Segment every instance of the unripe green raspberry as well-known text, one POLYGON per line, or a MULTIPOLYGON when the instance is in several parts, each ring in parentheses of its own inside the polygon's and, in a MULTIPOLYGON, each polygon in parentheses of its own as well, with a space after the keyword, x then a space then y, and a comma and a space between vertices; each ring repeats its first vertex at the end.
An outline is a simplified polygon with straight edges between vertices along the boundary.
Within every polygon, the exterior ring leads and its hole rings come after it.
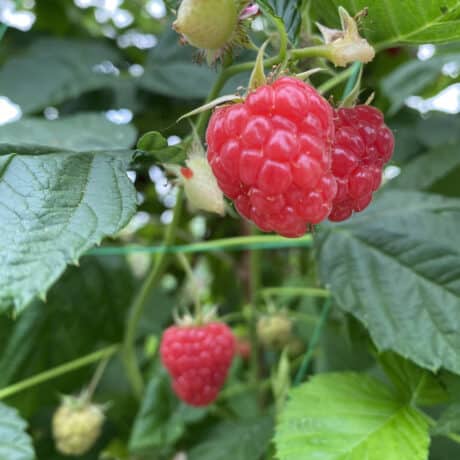
POLYGON ((225 46, 232 38, 238 24, 239 16, 239 3, 235 0, 183 0, 178 10, 177 19, 173 25, 174 29, 185 37, 190 44, 198 48, 209 50, 216 50, 225 46))
POLYGON ((262 344, 268 347, 279 347, 281 348, 288 344, 292 336, 292 321, 284 315, 280 314, 271 316, 265 316, 260 318, 257 324, 257 336, 262 344))
POLYGON ((79 456, 84 454, 90 450, 100 436, 105 417, 102 409, 100 406, 82 401, 76 398, 66 397, 61 405, 56 411, 53 417, 52 423, 53 435, 55 441, 56 449, 61 453, 67 455, 79 456))

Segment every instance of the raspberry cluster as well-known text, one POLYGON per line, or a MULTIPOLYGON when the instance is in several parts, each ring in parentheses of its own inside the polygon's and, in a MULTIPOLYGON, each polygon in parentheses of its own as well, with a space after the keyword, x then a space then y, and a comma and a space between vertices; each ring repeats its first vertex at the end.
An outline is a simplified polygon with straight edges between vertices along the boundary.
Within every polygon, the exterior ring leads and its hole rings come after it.
POLYGON ((164 332, 160 348, 160 353, 163 364, 169 372, 173 379, 173 389, 180 399, 193 406, 206 406, 215 400, 226 379, 228 370, 230 366, 236 350, 236 340, 230 328, 219 321, 198 326, 171 326, 164 332))
POLYGON ((218 108, 212 115, 207 132, 208 160, 219 186, 226 196, 232 200, 240 214, 253 222, 263 231, 273 231, 288 238, 302 236, 310 227, 328 218, 332 220, 344 220, 354 211, 361 211, 371 202, 372 192, 379 187, 382 166, 391 156, 394 145, 393 135, 383 122, 383 117, 377 109, 365 106, 334 111, 328 102, 311 86, 296 78, 283 77, 270 84, 264 85, 251 92, 243 102, 218 108))

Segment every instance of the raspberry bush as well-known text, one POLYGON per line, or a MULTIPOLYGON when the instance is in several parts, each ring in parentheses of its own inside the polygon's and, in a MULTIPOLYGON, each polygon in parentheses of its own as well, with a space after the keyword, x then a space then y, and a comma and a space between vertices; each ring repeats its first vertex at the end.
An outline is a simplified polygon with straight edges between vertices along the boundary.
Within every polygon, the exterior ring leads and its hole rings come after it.
POLYGON ((459 457, 460 319, 460 180, 457 71, 460 11, 454 1, 341 1, 264 0, 70 1, 0 1, 0 352, 0 460, 59 460, 72 457, 87 460, 341 460, 451 460, 459 457))

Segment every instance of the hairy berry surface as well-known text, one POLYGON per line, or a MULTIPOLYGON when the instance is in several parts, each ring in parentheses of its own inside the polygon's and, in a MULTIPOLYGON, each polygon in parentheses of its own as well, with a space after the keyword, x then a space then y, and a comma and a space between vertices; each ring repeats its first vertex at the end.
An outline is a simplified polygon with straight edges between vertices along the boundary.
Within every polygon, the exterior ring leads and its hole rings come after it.
POLYGON ((316 224, 327 218, 332 208, 332 201, 336 193, 336 183, 331 171, 331 150, 334 134, 333 111, 327 101, 313 88, 299 79, 284 76, 272 84, 262 86, 250 93, 244 102, 219 108, 213 113, 207 131, 208 159, 220 188, 234 203, 240 214, 253 222, 262 230, 268 232, 273 231, 288 237, 297 237, 303 235, 311 224, 316 224))
POLYGON ((160 350, 162 362, 169 372, 173 380, 173 389, 180 399, 193 406, 205 406, 214 401, 224 383, 236 349, 235 338, 230 328, 222 323, 215 322, 199 326, 172 326, 165 331, 162 340, 160 350))
POLYGON ((383 166, 390 160, 394 149, 394 138, 390 129, 385 125, 382 113, 374 107, 361 105, 351 108, 339 108, 335 114, 335 142, 332 153, 332 171, 337 181, 337 193, 333 203, 333 208, 329 217, 330 221, 342 221, 350 217, 354 211, 358 212, 364 210, 370 203, 374 192, 380 186, 383 166))

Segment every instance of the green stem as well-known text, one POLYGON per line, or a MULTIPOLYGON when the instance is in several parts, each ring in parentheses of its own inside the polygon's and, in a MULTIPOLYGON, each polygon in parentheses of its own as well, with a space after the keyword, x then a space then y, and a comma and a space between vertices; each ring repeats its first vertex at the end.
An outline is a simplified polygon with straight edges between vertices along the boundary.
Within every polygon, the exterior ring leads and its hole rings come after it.
POLYGON ((352 71, 347 81, 342 98, 342 100, 346 99, 347 97, 352 91, 356 83, 361 70, 362 64, 361 62, 356 62, 352 64, 350 68, 352 71))
POLYGON ((269 287, 261 290, 259 294, 263 296, 288 296, 286 297, 297 296, 326 297, 330 297, 330 293, 328 290, 317 288, 288 287, 269 287))
MULTIPOLYGON (((130 308, 130 312, 123 342, 123 360, 128 378, 135 394, 137 398, 141 399, 144 389, 144 384, 142 375, 136 355, 136 333, 144 308, 147 299, 151 291, 159 281, 163 273, 167 263, 166 251, 157 254, 153 262, 153 266, 141 287, 130 308)), ((183 190, 179 188, 173 219, 166 231, 163 244, 166 248, 173 243, 180 218, 183 199, 183 190)))
POLYGON ((11 385, 0 390, 0 399, 4 399, 25 390, 65 374, 94 363, 103 359, 107 359, 115 354, 119 349, 119 345, 113 345, 106 348, 69 362, 19 382, 11 385))
POLYGON ((199 291, 198 293, 199 286, 197 282, 191 266, 188 260, 184 254, 180 253, 177 255, 178 259, 182 266, 186 274, 187 278, 192 285, 193 293, 193 300, 195 308, 195 318, 201 323, 203 316, 202 306, 200 300, 199 291))
POLYGON ((353 74, 354 70, 352 65, 345 70, 338 74, 321 85, 317 88, 320 93, 323 94, 331 90, 331 89, 347 80, 352 74, 353 74))
MULTIPOLYGON (((249 256, 249 291, 250 311, 251 311, 249 327, 249 337, 251 344, 250 367, 250 381, 253 383, 257 383, 259 376, 259 358, 257 332, 257 320, 256 316, 258 292, 260 283, 260 253, 257 251, 250 251, 249 256)), ((252 236, 257 236, 257 229, 252 226, 251 229, 252 236)))
POLYGON ((289 51, 289 55, 291 58, 300 59, 319 57, 330 59, 331 55, 331 50, 329 46, 325 45, 320 45, 318 46, 314 46, 303 48, 297 49, 293 49, 289 51))
POLYGON ((308 367, 313 356, 329 314, 332 306, 331 298, 329 297, 325 301, 322 313, 318 323, 314 330, 310 340, 308 348, 304 356, 300 367, 293 382, 293 386, 299 385, 302 381, 307 373, 308 367))

